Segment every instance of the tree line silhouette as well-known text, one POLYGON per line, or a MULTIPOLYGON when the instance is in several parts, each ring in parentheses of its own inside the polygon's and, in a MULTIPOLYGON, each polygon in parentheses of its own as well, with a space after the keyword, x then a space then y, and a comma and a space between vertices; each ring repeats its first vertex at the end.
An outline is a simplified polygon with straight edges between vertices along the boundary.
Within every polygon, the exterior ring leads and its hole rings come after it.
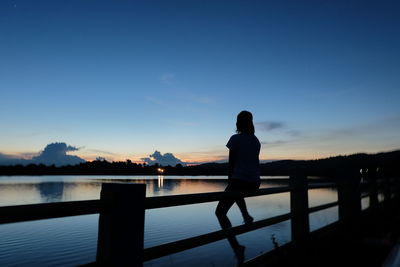
MULTIPOLYGON (((103 159, 72 165, 61 166, 38 164, 20 165, 0 166, 0 175, 155 175, 159 174, 166 175, 226 175, 228 171, 228 167, 227 163, 210 163, 188 166, 182 166, 180 163, 175 166, 161 166, 157 164, 152 165, 135 163, 130 160, 113 162, 109 162, 103 159), (159 171, 162 167, 162 173, 159 171)), ((282 160, 260 164, 261 175, 267 176, 290 175, 292 169, 301 169, 309 175, 330 177, 336 173, 338 169, 345 169, 362 170, 365 172, 369 169, 378 170, 386 175, 397 175, 400 164, 400 150, 374 154, 368 154, 362 153, 345 156, 338 156, 315 160, 282 160)))

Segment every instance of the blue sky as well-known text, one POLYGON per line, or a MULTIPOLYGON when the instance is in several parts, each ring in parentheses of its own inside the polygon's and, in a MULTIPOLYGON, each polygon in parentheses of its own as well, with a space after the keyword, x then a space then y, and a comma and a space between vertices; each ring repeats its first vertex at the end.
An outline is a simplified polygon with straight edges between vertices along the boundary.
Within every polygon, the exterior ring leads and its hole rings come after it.
POLYGON ((100 156, 112 160, 139 160, 158 150, 188 162, 220 160, 227 156, 226 142, 234 132, 236 114, 244 109, 253 112, 257 135, 262 143, 261 159, 310 159, 351 153, 388 151, 400 148, 400 22, 400 4, 396 1, 123 1, 4 1, 0 2, 0 154, 28 158, 35 155, 49 143, 64 142, 78 149, 69 153, 90 160, 100 156))

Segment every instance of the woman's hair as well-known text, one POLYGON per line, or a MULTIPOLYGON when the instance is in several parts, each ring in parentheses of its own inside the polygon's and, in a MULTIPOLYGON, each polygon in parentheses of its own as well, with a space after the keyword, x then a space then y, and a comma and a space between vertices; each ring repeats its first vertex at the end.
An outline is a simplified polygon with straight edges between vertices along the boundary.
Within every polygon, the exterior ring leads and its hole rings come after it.
POLYGON ((253 134, 255 133, 255 129, 253 123, 253 118, 252 114, 248 111, 241 111, 237 116, 236 128, 237 128, 236 132, 239 133, 253 134))

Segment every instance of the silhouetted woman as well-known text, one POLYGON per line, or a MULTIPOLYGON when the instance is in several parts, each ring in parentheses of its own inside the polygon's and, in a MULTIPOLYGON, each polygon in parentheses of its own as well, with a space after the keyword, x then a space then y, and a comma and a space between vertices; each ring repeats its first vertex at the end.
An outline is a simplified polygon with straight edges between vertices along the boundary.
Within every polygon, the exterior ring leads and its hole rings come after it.
MULTIPOLYGON (((236 123, 237 133, 230 138, 226 146, 229 148, 228 185, 225 190, 227 192, 249 192, 257 190, 260 185, 259 154, 261 145, 257 137, 254 135, 255 131, 253 121, 253 117, 251 113, 247 111, 243 111, 238 114, 236 123)), ((216 215, 220 224, 223 229, 232 227, 231 223, 227 216, 227 212, 236 201, 244 220, 244 224, 252 223, 254 219, 249 214, 243 197, 237 197, 239 198, 225 199, 220 201, 217 206, 216 211, 216 215)), ((235 236, 227 238, 234 251, 239 264, 244 261, 244 253, 245 247, 240 245, 235 236)))

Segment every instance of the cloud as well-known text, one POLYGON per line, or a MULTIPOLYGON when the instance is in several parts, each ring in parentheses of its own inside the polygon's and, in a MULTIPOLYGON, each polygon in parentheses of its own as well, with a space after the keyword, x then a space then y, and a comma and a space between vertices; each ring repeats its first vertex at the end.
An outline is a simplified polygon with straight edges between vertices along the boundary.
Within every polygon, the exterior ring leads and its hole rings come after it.
POLYGON ((281 145, 290 142, 287 140, 277 140, 275 141, 262 141, 261 144, 264 145, 268 146, 268 147, 281 145))
POLYGON ((160 81, 165 84, 169 84, 173 81, 175 76, 174 75, 174 74, 167 72, 166 72, 162 74, 159 78, 160 81))
POLYGON ((72 155, 68 155, 67 152, 74 151, 78 151, 79 148, 72 146, 70 146, 65 143, 51 143, 46 146, 44 150, 38 153, 23 153, 18 157, 0 153, 0 165, 15 165, 20 164, 24 165, 33 164, 40 164, 61 166, 66 165, 74 165, 85 162, 85 160, 77 156, 72 155), (28 155, 38 155, 31 158, 32 159, 26 159, 20 157, 28 155))
POLYGON ((283 122, 273 121, 264 121, 262 122, 256 122, 255 125, 258 128, 263 131, 271 131, 276 129, 283 128, 285 126, 283 122))
POLYGON ((168 166, 168 165, 172 166, 176 166, 177 164, 181 164, 185 167, 186 163, 177 158, 171 153, 167 153, 163 154, 156 150, 154 153, 145 158, 141 158, 143 161, 150 165, 159 164, 163 166, 168 166))
POLYGON ((300 131, 295 129, 290 129, 290 127, 288 127, 286 123, 278 121, 263 121, 259 122, 256 122, 255 125, 257 129, 261 131, 268 132, 278 129, 282 129, 284 130, 280 132, 289 137, 294 138, 298 138, 302 136, 304 134, 300 131))
POLYGON ((55 164, 56 166, 69 165, 74 165, 85 162, 85 160, 77 156, 71 155, 67 155, 67 152, 74 151, 78 151, 79 148, 72 146, 70 146, 65 143, 52 143, 47 145, 43 151, 37 156, 32 158, 33 163, 49 165, 55 164))

